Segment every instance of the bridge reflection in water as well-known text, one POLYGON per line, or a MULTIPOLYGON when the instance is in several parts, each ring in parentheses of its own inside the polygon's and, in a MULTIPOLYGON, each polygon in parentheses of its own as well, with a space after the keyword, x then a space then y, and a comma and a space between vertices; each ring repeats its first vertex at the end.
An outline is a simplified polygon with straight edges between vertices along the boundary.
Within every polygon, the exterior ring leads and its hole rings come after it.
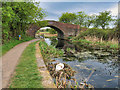
POLYGON ((64 42, 65 40, 61 38, 58 38, 58 42, 56 46, 56 48, 63 48, 64 46, 64 42))

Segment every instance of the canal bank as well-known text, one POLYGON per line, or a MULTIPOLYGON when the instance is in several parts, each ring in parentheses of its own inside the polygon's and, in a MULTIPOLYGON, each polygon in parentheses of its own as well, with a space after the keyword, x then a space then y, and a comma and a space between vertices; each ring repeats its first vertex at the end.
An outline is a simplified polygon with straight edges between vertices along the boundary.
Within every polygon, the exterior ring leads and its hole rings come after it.
POLYGON ((42 77, 42 82, 41 80, 43 87, 44 88, 56 88, 56 87, 50 75, 48 70, 47 69, 42 56, 41 53, 39 46, 39 42, 37 42, 36 45, 36 57, 38 69, 40 73, 40 74, 42 77))

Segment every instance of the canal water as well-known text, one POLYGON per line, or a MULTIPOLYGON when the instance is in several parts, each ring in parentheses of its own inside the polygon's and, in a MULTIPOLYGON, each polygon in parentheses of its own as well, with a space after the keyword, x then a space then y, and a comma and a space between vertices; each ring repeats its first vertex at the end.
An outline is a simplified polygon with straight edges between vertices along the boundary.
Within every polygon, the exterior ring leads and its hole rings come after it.
POLYGON ((119 87, 118 82, 118 77, 119 79, 118 72, 118 68, 119 68, 117 60, 117 55, 114 55, 109 52, 99 49, 97 50, 93 50, 87 49, 82 46, 79 44, 74 44, 68 41, 63 40, 62 42, 55 38, 54 39, 50 38, 45 38, 45 42, 49 45, 52 45, 63 50, 64 50, 64 56, 62 57, 54 58, 54 57, 51 59, 57 60, 52 63, 62 62, 60 63, 65 63, 71 66, 73 70, 77 71, 76 72, 74 76, 72 77, 76 78, 77 82, 82 82, 86 80, 87 78, 87 84, 89 84, 95 87, 96 88, 117 88, 119 87))

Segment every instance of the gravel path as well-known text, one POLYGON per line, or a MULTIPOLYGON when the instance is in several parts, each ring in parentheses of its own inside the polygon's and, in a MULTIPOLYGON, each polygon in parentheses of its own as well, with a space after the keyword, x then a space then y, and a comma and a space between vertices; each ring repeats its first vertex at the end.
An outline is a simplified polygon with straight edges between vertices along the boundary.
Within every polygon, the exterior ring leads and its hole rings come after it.
POLYGON ((21 55, 24 50, 29 44, 38 40, 40 39, 35 39, 33 40, 19 44, 17 45, 9 51, 4 55, 2 57, 2 80, 1 79, 0 81, 2 81, 2 89, 3 88, 7 88, 9 86, 9 82, 12 75, 15 69, 21 55))

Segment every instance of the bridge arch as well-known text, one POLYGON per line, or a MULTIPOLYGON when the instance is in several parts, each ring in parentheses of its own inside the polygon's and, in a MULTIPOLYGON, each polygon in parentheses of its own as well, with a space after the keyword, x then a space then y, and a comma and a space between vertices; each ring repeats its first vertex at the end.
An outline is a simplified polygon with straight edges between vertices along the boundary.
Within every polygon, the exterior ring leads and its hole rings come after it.
POLYGON ((57 31, 58 37, 59 38, 63 39, 64 37, 64 31, 61 30, 57 27, 50 25, 48 25, 46 26, 52 28, 57 31))
MULTIPOLYGON (((52 28, 56 30, 58 33, 58 38, 62 38, 62 39, 66 37, 72 36, 76 36, 80 31, 80 27, 81 26, 72 24, 57 22, 59 21, 54 21, 48 20, 48 26, 47 24, 46 28, 47 26, 52 28)), ((36 25, 32 24, 33 25, 30 25, 29 29, 27 31, 27 35, 34 37, 35 37, 35 33, 41 28, 43 28, 36 25)))

